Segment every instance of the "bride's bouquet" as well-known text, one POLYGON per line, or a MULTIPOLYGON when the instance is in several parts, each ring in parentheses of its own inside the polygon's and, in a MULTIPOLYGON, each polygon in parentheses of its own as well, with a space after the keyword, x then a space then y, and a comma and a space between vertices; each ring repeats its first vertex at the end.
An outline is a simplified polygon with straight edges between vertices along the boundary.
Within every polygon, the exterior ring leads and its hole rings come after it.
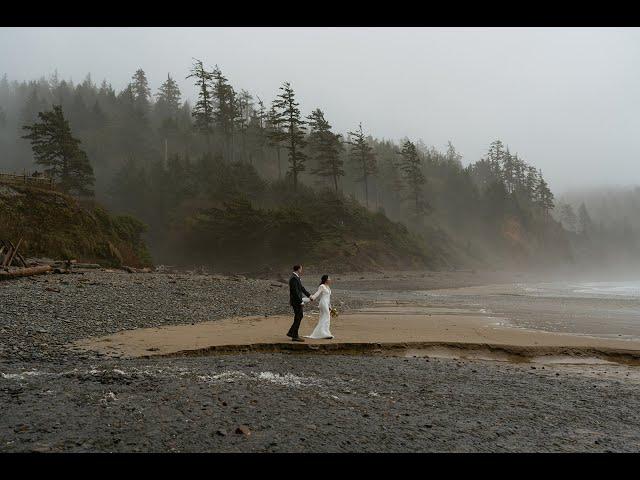
POLYGON ((338 316, 338 313, 336 309, 332 307, 330 309, 330 314, 331 318, 334 318, 338 316))

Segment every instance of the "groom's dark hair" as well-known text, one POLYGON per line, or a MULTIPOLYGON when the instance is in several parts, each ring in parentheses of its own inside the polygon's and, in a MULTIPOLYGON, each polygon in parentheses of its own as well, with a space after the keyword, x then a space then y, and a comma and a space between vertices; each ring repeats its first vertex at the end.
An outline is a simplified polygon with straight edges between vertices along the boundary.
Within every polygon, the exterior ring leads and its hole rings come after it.
POLYGON ((301 265, 294 265, 293 268, 294 273, 295 271, 299 271, 301 267, 301 265))

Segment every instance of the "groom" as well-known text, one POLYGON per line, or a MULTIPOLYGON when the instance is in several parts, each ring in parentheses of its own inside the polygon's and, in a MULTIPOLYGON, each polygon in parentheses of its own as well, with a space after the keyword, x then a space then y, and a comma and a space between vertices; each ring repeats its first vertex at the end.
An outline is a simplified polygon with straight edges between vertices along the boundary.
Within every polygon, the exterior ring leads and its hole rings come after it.
POLYGON ((294 265, 292 275, 289 281, 290 293, 290 305, 292 306, 294 313, 294 320, 292 325, 287 334, 291 339, 292 341, 301 342, 305 341, 299 337, 298 331, 303 315, 303 307, 302 303, 303 294, 310 298, 310 294, 302 285, 300 277, 303 270, 301 265, 294 265))

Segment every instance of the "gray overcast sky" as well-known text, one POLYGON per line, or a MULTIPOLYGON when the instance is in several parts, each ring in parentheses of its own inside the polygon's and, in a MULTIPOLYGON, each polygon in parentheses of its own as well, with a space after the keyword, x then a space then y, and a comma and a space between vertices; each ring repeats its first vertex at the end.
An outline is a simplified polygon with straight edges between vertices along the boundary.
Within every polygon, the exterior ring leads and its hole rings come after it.
POLYGON ((145 70, 154 90, 170 72, 179 80, 185 96, 192 99, 196 91, 185 78, 194 56, 211 66, 217 63, 236 88, 244 88, 270 102, 283 80, 291 81, 305 114, 320 106, 338 131, 345 131, 360 122, 373 136, 397 139, 406 135, 444 149, 450 139, 468 162, 479 159, 493 139, 499 138, 529 162, 541 168, 557 194, 567 188, 600 184, 640 184, 640 28, 261 28, 0 28, 0 75, 6 71, 10 79, 30 79, 58 71, 60 77, 80 82, 89 71, 97 83, 105 77, 117 89, 124 87, 137 67, 145 70))

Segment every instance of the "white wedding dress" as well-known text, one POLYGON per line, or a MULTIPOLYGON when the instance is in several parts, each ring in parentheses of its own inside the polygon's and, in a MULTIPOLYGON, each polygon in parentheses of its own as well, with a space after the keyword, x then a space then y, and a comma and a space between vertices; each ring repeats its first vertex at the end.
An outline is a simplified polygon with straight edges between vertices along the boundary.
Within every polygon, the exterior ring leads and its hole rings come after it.
POLYGON ((334 337, 330 331, 330 305, 331 289, 324 284, 321 284, 315 294, 311 295, 311 299, 315 300, 319 299, 318 305, 320 314, 318 322, 313 332, 305 338, 318 339, 330 339, 334 337))

